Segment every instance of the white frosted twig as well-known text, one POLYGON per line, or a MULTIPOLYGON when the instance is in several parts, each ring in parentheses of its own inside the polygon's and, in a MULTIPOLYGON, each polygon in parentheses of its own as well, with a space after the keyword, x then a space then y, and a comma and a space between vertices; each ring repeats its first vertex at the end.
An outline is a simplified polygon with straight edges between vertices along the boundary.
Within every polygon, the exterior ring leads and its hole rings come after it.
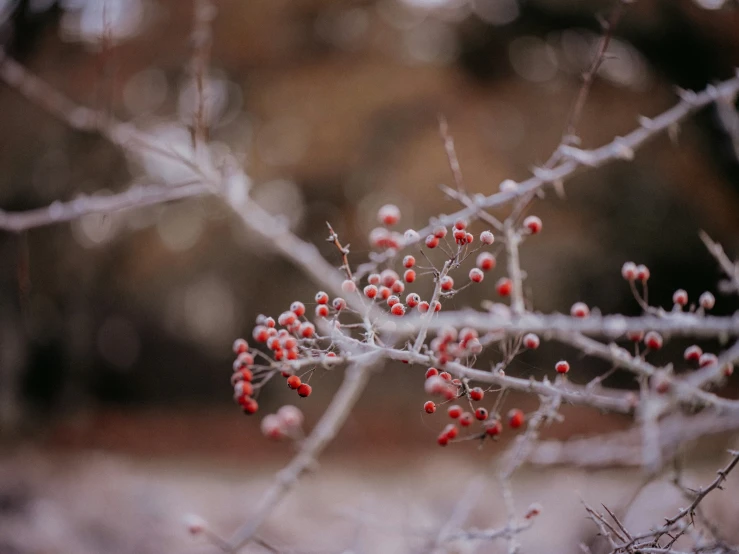
POLYGON ((210 194, 213 190, 203 183, 195 182, 176 186, 156 185, 135 185, 123 192, 107 196, 92 196, 84 195, 68 202, 55 202, 46 207, 20 212, 8 212, 0 209, 0 229, 12 232, 19 232, 34 228, 73 220, 89 214, 106 214, 210 194))
POLYGON ((301 447, 299 452, 287 466, 276 474, 275 479, 260 499, 251 518, 233 534, 229 541, 230 552, 236 552, 252 539, 254 534, 284 497, 298 481, 301 475, 312 467, 326 446, 331 442, 343 425, 367 384, 372 368, 380 357, 373 355, 356 359, 346 370, 343 381, 323 415, 301 447))
POLYGON ((724 282, 725 288, 724 292, 728 292, 739 293, 739 263, 731 261, 723 249, 722 245, 712 240, 706 232, 701 230, 699 235, 709 252, 716 260, 722 270, 728 278, 728 281, 724 282))
MULTIPOLYGON (((551 440, 539 441, 529 454, 528 463, 539 465, 563 465, 586 468, 600 468, 626 466, 642 467, 641 430, 638 426, 627 430, 597 435, 591 437, 570 439, 565 441, 551 440)), ((739 414, 735 413, 719 415, 712 412, 705 412, 690 416, 679 413, 663 418, 660 422, 659 442, 663 458, 667 459, 672 458, 679 446, 702 437, 739 429, 739 414)))
POLYGON ((512 282, 511 299, 511 310, 515 317, 524 313, 525 309, 523 294, 523 277, 520 265, 519 254, 519 246, 521 239, 520 234, 513 229, 510 221, 507 221, 505 231, 506 239, 505 243, 507 255, 507 266, 508 276, 512 282))
MULTIPOLYGON (((557 333, 578 333, 590 336, 598 336, 613 340, 625 338, 627 333, 654 330, 666 337, 718 338, 733 336, 739 336, 739 313, 729 316, 705 316, 682 312, 665 312, 658 315, 652 314, 634 317, 628 317, 620 315, 591 315, 586 318, 578 318, 560 314, 546 314, 526 312, 514 318, 499 314, 469 310, 439 312, 428 324, 428 330, 437 331, 446 327, 471 327, 482 333, 499 333, 505 336, 515 336, 531 332, 546 338, 557 333)), ((422 315, 410 314, 397 325, 397 333, 412 335, 421 327, 422 315)), ((382 321, 377 324, 383 329, 384 322, 382 321)), ((383 321, 393 321, 389 318, 383 321)))
MULTIPOLYGON (((639 127, 629 133, 593 150, 578 150, 578 159, 570 158, 551 169, 536 169, 532 177, 518 184, 515 189, 490 195, 475 202, 474 206, 465 208, 454 213, 435 218, 429 225, 418 231, 419 238, 405 242, 405 246, 410 246, 418 242, 431 233, 436 225, 451 225, 458 219, 474 219, 480 209, 488 209, 507 204, 545 186, 562 182, 588 168, 598 168, 618 160, 631 159, 639 148, 659 134, 678 124, 694 113, 721 98, 729 98, 739 92, 739 75, 715 85, 708 86, 703 91, 683 95, 682 99, 674 106, 651 119, 641 118, 639 127)), ((398 253, 388 251, 374 255, 373 262, 378 263, 388 260, 398 253)), ((360 276, 372 270, 371 264, 365 264, 360 276)))
POLYGON ((425 342, 428 328, 435 313, 435 305, 439 300, 441 292, 442 281, 447 275, 451 266, 451 260, 446 260, 441 270, 436 277, 436 281, 434 290, 429 304, 429 308, 426 313, 420 316, 421 321, 419 331, 413 346, 413 352, 418 353, 425 342))

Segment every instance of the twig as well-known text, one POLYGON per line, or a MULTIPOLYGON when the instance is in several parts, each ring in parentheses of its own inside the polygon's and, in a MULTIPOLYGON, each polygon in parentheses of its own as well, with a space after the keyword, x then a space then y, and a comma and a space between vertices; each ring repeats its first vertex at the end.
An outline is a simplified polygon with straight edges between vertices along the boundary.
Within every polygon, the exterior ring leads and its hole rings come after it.
POLYGON ((155 185, 135 185, 123 192, 108 196, 90 196, 84 195, 68 202, 55 202, 46 207, 20 212, 8 212, 0 209, 0 229, 17 233, 34 228, 73 220, 89 214, 107 214, 189 198, 211 194, 213 190, 202 183, 193 182, 177 186, 155 185))
POLYGON ((701 230, 699 235, 709 252, 716 260, 721 268, 727 276, 729 281, 725 283, 725 292, 732 292, 739 293, 739 264, 731 261, 720 244, 712 240, 706 232, 701 230))
POLYGON ((353 277, 348 258, 349 250, 349 246, 343 246, 339 240, 338 235, 334 230, 328 221, 326 223, 330 234, 327 240, 335 245, 342 257, 342 269, 344 270, 347 276, 348 280, 352 281, 353 277))
MULTIPOLYGON (((546 314, 526 312, 514 318, 499 314, 472 310, 460 310, 452 312, 439 312, 427 325, 429 331, 436 331, 450 326, 474 328, 481 333, 498 333, 504 336, 515 336, 529 332, 539 334, 545 338, 558 333, 577 333, 589 336, 599 336, 610 340, 624 339, 627 333, 655 330, 666 337, 714 338, 739 335, 739 313, 729 316, 702 316, 685 312, 666 312, 657 316, 652 314, 635 317, 628 317, 620 315, 608 315, 604 316, 592 314, 587 318, 578 318, 560 314, 546 314)), ((413 334, 425 324, 423 315, 410 314, 403 319, 403 326, 398 329, 398 333, 413 334)), ((386 321, 391 322, 390 318, 377 323, 381 329, 386 321)))
POLYGON ((355 404, 359 399, 369 379, 372 368, 379 358, 372 356, 349 366, 345 372, 344 381, 316 426, 303 443, 299 452, 288 465, 277 474, 274 481, 262 496, 250 520, 234 533, 229 542, 231 552, 236 552, 248 542, 277 505, 297 482, 301 475, 312 467, 326 446, 331 442, 343 425, 355 404))
POLYGON ((525 307, 523 295, 523 278, 520 265, 518 245, 519 246, 521 239, 520 235, 512 227, 511 222, 507 221, 505 230, 506 238, 507 265, 508 275, 512 283, 511 298, 511 309, 514 316, 520 316, 525 311, 525 307))
MULTIPOLYGON (((532 177, 518 184, 514 190, 496 193, 476 201, 474 207, 467 207, 454 213, 435 218, 428 226, 418 231, 419 238, 405 242, 406 247, 415 244, 431 233, 436 225, 451 225, 458 219, 474 219, 479 209, 488 209, 507 204, 547 185, 561 182, 587 169, 601 167, 618 160, 631 159, 639 148, 659 134, 680 123, 689 116, 720 98, 731 97, 739 92, 739 75, 696 93, 685 93, 676 105, 652 119, 641 118, 639 127, 629 133, 593 150, 583 150, 575 149, 579 154, 577 159, 570 157, 551 169, 535 169, 532 177)), ((373 270, 374 266, 391 258, 398 253, 386 251, 375 255, 372 264, 364 264, 358 273, 360 277, 373 270)))

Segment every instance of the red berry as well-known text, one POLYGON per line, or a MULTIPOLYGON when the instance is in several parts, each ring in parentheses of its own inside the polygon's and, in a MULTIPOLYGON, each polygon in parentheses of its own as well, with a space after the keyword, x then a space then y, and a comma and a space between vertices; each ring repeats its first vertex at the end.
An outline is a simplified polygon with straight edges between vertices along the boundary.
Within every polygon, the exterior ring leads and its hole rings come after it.
POLYGON ((512 283, 509 278, 503 277, 498 280, 496 284, 496 289, 497 293, 501 296, 509 296, 511 292, 512 288, 512 283))
POLYGON ((293 323, 297 319, 296 315, 292 312, 286 311, 281 314, 278 319, 278 323, 282 326, 287 326, 293 323))
POLYGON ((570 312, 572 317, 583 318, 587 317, 589 315, 590 311, 588 307, 585 303, 581 302, 577 302, 572 305, 570 312))
POLYGON ((673 303, 680 306, 686 306, 688 302, 688 295, 686 291, 682 289, 679 289, 673 293, 673 303))
POLYGON ((427 370, 427 371, 425 375, 426 379, 427 379, 431 377, 439 375, 439 370, 433 367, 432 367, 427 370))
POLYGON ((341 287, 344 292, 348 293, 352 293, 356 291, 356 284, 351 280, 348 279, 343 281, 341 287))
POLYGON ((470 390, 469 393, 470 398, 474 401, 481 401, 484 396, 484 391, 479 387, 475 387, 470 390))
POLYGON ((382 284, 386 287, 392 287, 395 282, 399 279, 398 273, 391 269, 385 269, 380 273, 382 284))
POLYGON ((438 226, 434 228, 433 232, 433 236, 434 236, 439 239, 440 239, 444 238, 447 234, 448 231, 446 227, 442 226, 438 226))
POLYGON ((454 283, 453 279, 449 276, 444 276, 441 280, 441 290, 445 291, 449 291, 453 289, 454 283))
POLYGON ((644 332, 642 331, 632 331, 627 333, 627 339, 633 342, 640 342, 644 337, 644 332))
POLYGON ((477 267, 484 271, 488 271, 493 269, 496 265, 496 261, 495 257, 491 254, 487 252, 482 252, 477 256, 476 263, 477 267))
POLYGON ((467 234, 468 234, 465 230, 461 229, 455 229, 453 232, 453 239, 454 237, 456 243, 462 245, 464 245, 467 241, 467 234))
POLYGON ((254 358, 250 353, 246 352, 242 352, 237 358, 234 362, 233 367, 234 371, 244 368, 253 366, 254 362, 254 358))
POLYGON ((251 415, 257 412, 258 408, 258 404, 253 398, 248 398, 241 404, 244 414, 251 415))
POLYGON ((298 387, 297 391, 299 396, 303 397, 307 397, 311 394, 312 390, 312 388, 309 384, 305 383, 303 383, 298 387))
POLYGON ((426 301, 421 301, 418 305, 418 309, 421 313, 425 313, 429 311, 430 306, 428 302, 426 301))
POLYGON ((437 438, 437 444, 441 446, 445 446, 449 443, 449 439, 445 433, 441 433, 437 438))
POLYGON ((271 317, 268 317, 264 319, 263 323, 269 328, 274 328, 276 324, 275 320, 271 317))
POLYGON ((458 433, 458 429, 455 425, 450 423, 446 426, 444 430, 444 434, 448 437, 448 439, 452 440, 457 437, 458 433))
POLYGON ((454 225, 455 229, 459 230, 463 230, 467 228, 467 223, 466 221, 462 219, 458 219, 455 223, 454 225))
POLYGON ((378 292, 380 298, 384 300, 386 300, 391 296, 392 292, 392 290, 388 287, 383 285, 379 287, 378 292))
POLYGON ((636 278, 642 282, 646 282, 650 277, 650 271, 645 265, 641 264, 636 267, 636 278))
POLYGON ((425 240, 425 244, 427 247, 432 249, 437 247, 439 243, 439 239, 434 235, 428 235, 425 240))
POLYGON ((392 314, 397 316, 401 316, 405 314, 405 308, 402 304, 398 302, 392 306, 391 311, 392 314))
POLYGON ((333 308, 337 311, 341 311, 342 310, 346 307, 346 302, 343 298, 339 297, 335 297, 332 303, 333 308))
POLYGON ((637 267, 635 263, 629 261, 624 263, 621 270, 622 277, 627 280, 632 281, 636 279, 637 275, 637 267))
POLYGON ((439 375, 443 380, 447 381, 451 381, 452 378, 450 373, 444 371, 439 374, 439 375))
POLYGON ((400 220, 401 213, 398 207, 392 204, 387 204, 378 209, 378 220, 382 223, 389 226, 394 225, 400 220))
POLYGON ((301 380, 298 376, 294 375, 291 375, 291 376, 287 378, 287 384, 289 388, 294 389, 298 389, 301 385, 301 380))
POLYGON ((304 315, 306 311, 305 306, 302 302, 296 301, 291 304, 290 309, 296 316, 300 317, 304 315))
POLYGON ((406 298, 406 302, 407 306, 411 308, 415 307, 419 304, 421 300, 419 295, 415 293, 409 293, 406 298))
POLYGON ((482 270, 478 268, 472 268, 469 273, 469 277, 472 282, 478 283, 482 282, 483 278, 484 278, 484 274, 482 270))
POLYGON ((540 339, 536 334, 532 333, 527 333, 523 338, 523 342, 524 346, 528 349, 537 349, 540 344, 540 339))
POLYGON ((380 285, 381 281, 381 277, 379 274, 375 273, 374 274, 370 274, 368 277, 368 283, 374 285, 380 285))
POLYGON ((320 291, 315 295, 315 300, 317 304, 327 304, 329 300, 329 297, 327 293, 322 291, 320 291))
POLYGON ((411 268, 415 265, 416 261, 413 255, 406 255, 403 260, 403 266, 408 269, 411 268))
POLYGON ((441 309, 441 303, 438 301, 434 301, 432 304, 433 311, 435 312, 439 312, 441 309))
POLYGON ((536 216, 532 215, 525 218, 523 224, 529 231, 531 234, 535 234, 539 233, 542 229, 542 222, 540 218, 536 216))
POLYGON ((317 305, 315 310, 316 316, 321 317, 327 317, 329 313, 329 310, 327 306, 323 304, 318 304, 320 305, 317 305))
POLYGON ((391 288, 392 292, 396 294, 400 294, 404 292, 405 288, 405 286, 403 282, 399 280, 398 280, 393 283, 393 284, 391 288))
POLYGON ((709 365, 715 364, 718 360, 716 355, 711 353, 703 353, 699 358, 699 367, 705 367, 709 365))
POLYGON ((475 416, 477 420, 482 421, 486 420, 488 416, 488 412, 487 409, 480 407, 475 410, 475 416))
POLYGON ((242 338, 239 338, 234 341, 233 346, 233 350, 236 355, 247 352, 248 348, 248 342, 242 338))
POLYGON ((397 296, 393 295, 387 299, 387 305, 391 307, 400 302, 400 300, 397 296))
POLYGON ((409 269, 404 272, 404 280, 408 283, 413 283, 416 279, 416 273, 413 269, 409 269))
POLYGON ((436 406, 434 402, 432 401, 428 401, 424 403, 424 409, 426 413, 431 414, 435 412, 436 410, 436 406))
POLYGON ((555 364, 555 368, 557 372, 561 374, 565 374, 569 372, 570 368, 570 364, 566 361, 565 360, 561 360, 555 364))
POLYGON ((378 292, 378 288, 374 285, 369 285, 365 286, 363 291, 366 297, 370 299, 374 299, 377 296, 378 292))
POLYGON ((652 350, 659 350, 663 345, 663 340, 662 336, 658 333, 653 331, 649 331, 651 332, 646 333, 644 340, 645 345, 652 350))
POLYGON ((239 396, 250 397, 253 393, 253 385, 248 381, 238 381, 234 387, 235 394, 239 396))
POLYGON ((486 245, 490 245, 494 243, 494 236, 492 232, 488 230, 486 230, 481 233, 479 238, 482 243, 486 245))
POLYGON ((515 429, 521 427, 525 420, 524 413, 519 409, 515 408, 508 411, 508 423, 510 427, 515 429))
POLYGON ((473 423, 474 419, 472 414, 468 412, 464 412, 459 418, 459 424, 464 427, 468 427, 469 426, 473 423))
POLYGON ((703 353, 700 347, 696 345, 692 345, 687 348, 684 353, 684 359, 688 361, 698 361, 703 353))
POLYGON ((498 419, 488 420, 485 424, 485 431, 487 435, 491 436, 495 436, 499 435, 502 431, 503 427, 501 421, 498 419))
POLYGON ((448 414, 452 419, 456 419, 460 417, 463 411, 461 407, 457 405, 453 405, 448 408, 448 414))
POLYGON ((259 325, 254 328, 253 333, 253 337, 257 342, 261 343, 265 343, 269 337, 268 328, 262 325, 259 325))
POLYGON ((471 244, 473 242, 474 238, 474 237, 471 233, 467 232, 466 235, 466 242, 467 244, 471 244))

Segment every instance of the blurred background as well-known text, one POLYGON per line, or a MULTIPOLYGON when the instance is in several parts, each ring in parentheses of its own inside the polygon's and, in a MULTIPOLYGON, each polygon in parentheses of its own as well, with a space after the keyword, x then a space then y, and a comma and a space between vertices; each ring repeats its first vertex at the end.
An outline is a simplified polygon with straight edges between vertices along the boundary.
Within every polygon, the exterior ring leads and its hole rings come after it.
MULTIPOLYGON (((180 516, 196 511, 227 532, 244 519, 270 472, 288 460, 292 448, 261 438, 257 419, 244 417, 231 401, 232 340, 249 334, 258 313, 279 314, 295 299, 311 302, 318 287, 240 227, 216 201, 199 199, 80 220, 16 235, 0 234, 0 553, 208 551, 186 535, 180 516)), ((600 33, 598 18, 607 16, 615 2, 590 0, 252 0, 216 0, 211 70, 206 84, 213 149, 228 147, 239 156, 254 182, 254 197, 272 212, 284 214, 293 230, 340 266, 334 248, 326 242, 326 219, 352 247, 351 261, 365 262, 377 207, 392 201, 403 209, 402 229, 423 226, 431 216, 458 209, 437 188, 452 181, 438 128, 439 113, 448 119, 468 189, 490 195, 505 178, 522 180, 556 148, 582 73, 590 64, 600 33)), ((704 290, 716 291, 720 273, 697 236, 703 228, 734 257, 739 251, 739 118, 735 105, 708 108, 671 134, 652 141, 629 163, 619 162, 571 179, 563 199, 552 195, 531 209, 544 220, 544 231, 522 249, 528 295, 537 311, 565 311, 578 299, 606 313, 639 313, 619 270, 627 259, 651 268, 650 300, 667 307, 675 288, 685 288, 693 300, 704 290)), ((314 552, 408 552, 448 519, 471 474, 489 471, 491 456, 503 446, 464 445, 440 452, 434 442, 440 423, 421 416, 422 370, 388 366, 376 379, 324 461, 323 470, 300 487, 263 535, 288 548, 314 552)), ((182 141, 193 115, 194 87, 187 68, 193 15, 191 2, 175 0, 0 0, 0 42, 7 53, 77 102, 106 111, 160 135, 182 141)), ((578 126, 584 147, 596 147, 636 127, 638 115, 655 116, 676 102, 675 87, 698 89, 734 74, 739 63, 739 4, 730 0, 642 0, 626 7, 578 126)), ((20 211, 87 194, 116 192, 142 181, 147 160, 131 160, 94 134, 74 132, 3 84, 0 88, 0 208, 20 211)), ((523 538, 530 551, 569 552, 595 535, 575 491, 618 506, 642 477, 625 470, 592 474, 559 469, 523 474, 516 498, 521 511, 534 499, 546 505, 540 529, 523 538), (547 499, 562 509, 547 515, 547 499)), ((546 431, 549 439, 627 428, 627 420, 565 409, 566 421, 546 431)), ((342 375, 338 370, 315 376, 313 396, 300 402, 309 426, 319 417, 342 375)), ((554 360, 572 352, 547 344, 513 364, 510 373, 542 378, 554 360)), ((470 522, 481 527, 500 525, 504 518, 494 480, 486 480, 470 522)), ((698 473, 716 468, 731 437, 720 437, 691 455, 698 473)), ((476 307, 491 294, 497 276, 451 300, 452 307, 476 307)), ((264 414, 296 397, 276 383, 259 396, 264 414)), ((645 495, 639 515, 679 501, 662 491, 645 495)), ((584 382, 607 367, 578 357, 573 381, 584 382)), ((654 361, 665 364, 687 345, 674 340, 654 361)), ((718 295, 716 314, 738 310, 737 299, 718 295)), ((533 399, 513 398, 508 403, 533 410, 533 399)), ((717 504, 716 518, 738 515, 717 504)), ((614 378, 609 384, 628 388, 630 380, 614 378)), ((482 544, 477 552, 495 552, 498 545, 482 544)), ((494 350, 479 362, 483 368, 498 354, 494 350)), ((736 378, 725 394, 737 396, 736 378)))

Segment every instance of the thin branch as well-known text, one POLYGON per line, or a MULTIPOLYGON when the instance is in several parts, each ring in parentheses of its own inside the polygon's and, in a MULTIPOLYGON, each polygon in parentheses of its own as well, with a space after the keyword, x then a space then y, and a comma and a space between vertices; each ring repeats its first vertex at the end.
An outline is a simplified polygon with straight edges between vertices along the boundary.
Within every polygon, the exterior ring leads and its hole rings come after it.
MULTIPOLYGON (((674 106, 652 119, 640 118, 640 126, 623 137, 618 137, 601 147, 591 150, 570 149, 566 160, 551 169, 535 169, 533 176, 517 185, 514 190, 501 192, 479 199, 473 207, 467 207, 454 213, 435 218, 428 226, 418 231, 419 238, 406 241, 406 247, 417 243, 431 233, 436 225, 450 226, 458 219, 474 219, 479 209, 488 209, 507 204, 547 185, 563 182, 587 169, 602 167, 617 160, 632 159, 636 151, 648 141, 678 124, 697 111, 722 98, 731 97, 739 92, 739 73, 734 77, 715 85, 711 85, 702 91, 697 93, 688 91, 681 94, 681 100, 674 106)), ((372 271, 374 266, 395 256, 397 252, 386 251, 373 256, 373 263, 364 265, 357 273, 361 276, 372 271)))
POLYGON ((205 195, 212 193, 212 189, 201 183, 193 182, 177 186, 155 185, 134 185, 122 193, 106 196, 90 196, 84 195, 68 202, 55 202, 46 207, 20 212, 9 212, 0 209, 0 229, 17 233, 30 229, 73 220, 91 214, 107 214, 205 195))
POLYGON ((345 372, 344 381, 321 418, 303 444, 299 452, 288 465, 277 474, 274 481, 262 496, 250 520, 235 532, 229 541, 230 552, 236 552, 252 539, 254 534, 284 497, 298 481, 301 475, 311 468, 327 445, 332 441, 343 425, 368 383, 372 368, 379 358, 372 356, 349 366, 345 372))
POLYGON ((699 235, 709 252, 716 260, 723 271, 727 276, 729 280, 726 284, 725 292, 732 292, 739 293, 739 263, 731 261, 720 244, 712 240, 706 232, 701 230, 699 235))
POLYGON ((212 0, 193 0, 193 29, 191 35, 192 48, 191 67, 196 93, 196 106, 193 114, 192 131, 193 146, 196 153, 205 147, 208 136, 208 116, 206 109, 205 87, 209 71, 211 47, 212 43, 212 23, 216 14, 216 7, 212 0))
POLYGON ((523 277, 520 265, 519 254, 519 245, 521 241, 520 235, 512 227, 511 222, 506 222, 506 226, 505 231, 506 235, 506 239, 505 243, 507 255, 507 264, 508 276, 512 282, 511 299, 511 309, 514 316, 519 316, 524 313, 525 309, 523 294, 523 277))
MULTIPOLYGON (((472 310, 459 310, 452 312, 439 312, 427 326, 430 331, 436 331, 450 326, 474 328, 481 333, 496 333, 505 336, 515 336, 530 332, 538 334, 545 338, 556 333, 577 333, 589 336, 599 336, 610 340, 625 339, 627 333, 654 330, 667 337, 716 338, 739 335, 739 313, 729 316, 704 316, 683 312, 665 312, 659 315, 647 315, 635 317, 628 317, 620 315, 609 315, 603 316, 592 314, 586 318, 578 318, 560 314, 546 314, 526 312, 514 318, 496 313, 483 312, 472 310)), ((403 319, 403 325, 398 328, 397 332, 412 335, 423 325, 423 315, 410 314, 403 319)), ((381 329, 385 321, 379 323, 381 329)))

